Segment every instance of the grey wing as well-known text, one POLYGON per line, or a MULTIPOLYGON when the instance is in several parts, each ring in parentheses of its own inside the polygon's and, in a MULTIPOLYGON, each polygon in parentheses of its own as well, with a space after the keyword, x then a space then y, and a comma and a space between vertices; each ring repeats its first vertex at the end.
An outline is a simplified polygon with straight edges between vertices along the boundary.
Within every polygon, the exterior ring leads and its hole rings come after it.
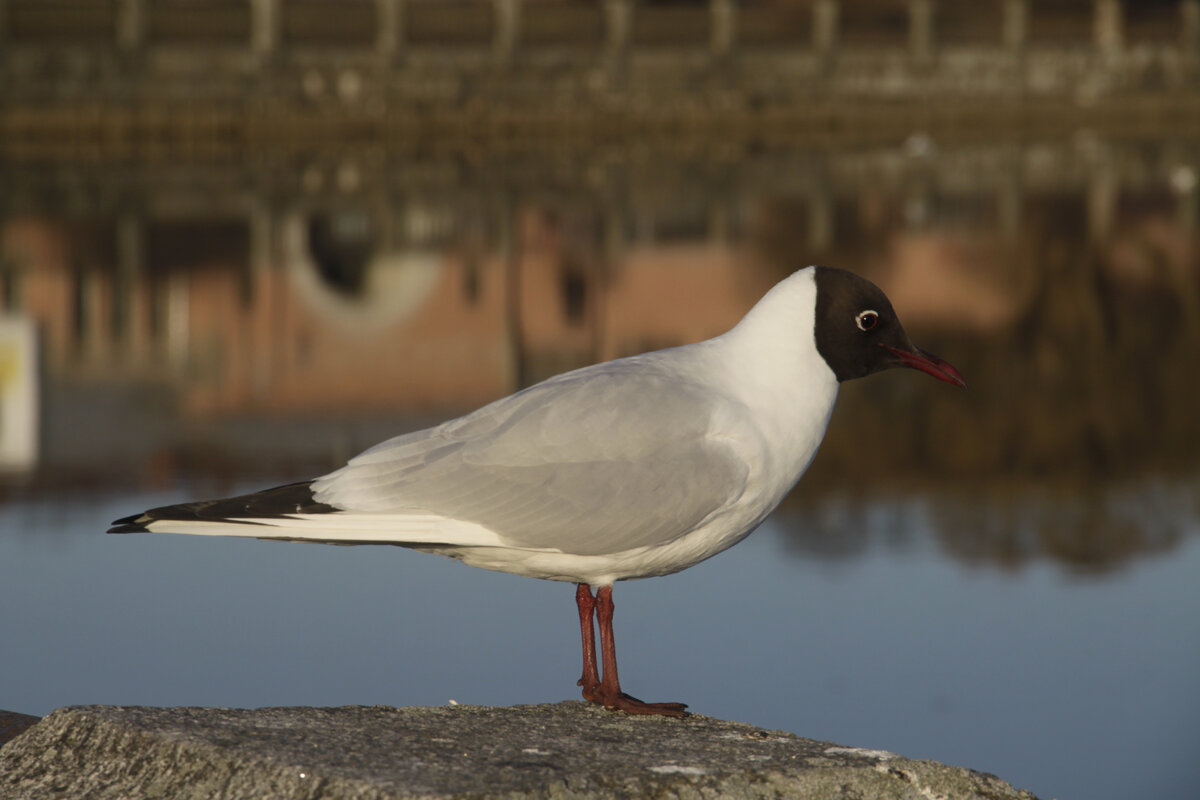
POLYGON ((749 468, 725 437, 710 435, 711 422, 725 400, 671 375, 601 366, 542 383, 441 426, 389 440, 313 484, 316 499, 345 510, 380 513, 427 512, 483 525, 514 546, 550 548, 586 555, 613 553, 641 546, 667 543, 693 530, 709 516, 737 500, 745 488, 749 468))

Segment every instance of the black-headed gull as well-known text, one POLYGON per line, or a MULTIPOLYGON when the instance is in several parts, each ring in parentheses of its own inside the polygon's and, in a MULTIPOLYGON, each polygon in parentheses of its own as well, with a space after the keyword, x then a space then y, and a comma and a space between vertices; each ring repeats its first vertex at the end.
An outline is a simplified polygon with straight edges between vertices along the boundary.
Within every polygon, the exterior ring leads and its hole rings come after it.
POLYGON ((663 575, 683 570, 736 544, 761 524, 808 468, 826 431, 840 382, 898 366, 911 367, 958 386, 966 384, 954 366, 912 344, 881 289, 853 273, 822 266, 799 270, 772 288, 731 331, 706 341, 602 363, 558 375, 442 425, 388 439, 323 477, 243 496, 157 508, 116 521, 110 533, 162 532, 351 544, 390 544, 453 557, 473 566, 577 584, 584 667, 580 683, 586 700, 626 712, 680 716, 685 704, 641 702, 620 690, 612 628, 614 581, 663 575), (603 673, 598 669, 592 616, 598 616, 603 673))

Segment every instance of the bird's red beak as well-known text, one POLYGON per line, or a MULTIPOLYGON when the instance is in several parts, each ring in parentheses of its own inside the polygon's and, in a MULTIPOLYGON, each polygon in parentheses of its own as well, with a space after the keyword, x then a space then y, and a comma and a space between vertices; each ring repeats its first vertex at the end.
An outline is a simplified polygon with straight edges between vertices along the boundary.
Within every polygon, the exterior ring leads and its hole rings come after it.
POLYGON ((901 365, 922 371, 940 380, 962 387, 966 387, 965 380, 959 371, 946 361, 937 356, 914 345, 913 350, 909 351, 882 345, 891 353, 899 359, 901 365))

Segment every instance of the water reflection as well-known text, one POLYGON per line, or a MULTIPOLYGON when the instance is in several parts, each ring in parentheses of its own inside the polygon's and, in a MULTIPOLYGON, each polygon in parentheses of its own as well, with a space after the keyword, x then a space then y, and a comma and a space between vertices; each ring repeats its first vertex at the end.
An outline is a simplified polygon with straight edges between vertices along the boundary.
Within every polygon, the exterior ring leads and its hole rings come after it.
POLYGON ((846 386, 828 438, 795 503, 823 504, 796 529, 795 546, 809 553, 854 553, 878 521, 856 519, 848 490, 939 498, 929 520, 942 547, 957 557, 1012 565, 1043 557, 1093 569, 1172 546, 1196 505, 1200 420, 1193 410, 1200 350, 1200 270, 1197 257, 1196 150, 1190 141, 1107 141, 1094 133, 1046 143, 963 144, 918 134, 889 148, 764 152, 729 158, 637 153, 542 158, 424 159, 396 154, 325 153, 298 163, 5 164, 0 291, 6 318, 6 399, 1 451, 13 452, 4 491, 13 496, 73 492, 84 486, 167 487, 185 482, 209 492, 255 476, 320 472, 382 437, 474 407, 551 374, 599 360, 696 340, 724 331, 780 276, 807 262, 833 263, 865 273, 886 288, 914 336, 965 370, 972 388, 958 393, 891 375, 846 386), (37 331, 37 359, 17 345, 37 331))
POLYGON ((950 490, 888 494, 883 505, 877 503, 882 493, 869 488, 874 497, 834 490, 806 499, 803 488, 792 495, 784 520, 790 549, 805 556, 839 560, 861 557, 875 548, 906 550, 916 546, 911 532, 928 529, 941 553, 969 564, 988 564, 1011 570, 1045 558, 1062 563, 1078 574, 1101 573, 1126 564, 1134 557, 1169 552, 1195 531, 1200 515, 1200 500, 1194 475, 1178 481, 1159 478, 1137 482, 1124 482, 1060 485, 997 483, 957 485, 950 490))

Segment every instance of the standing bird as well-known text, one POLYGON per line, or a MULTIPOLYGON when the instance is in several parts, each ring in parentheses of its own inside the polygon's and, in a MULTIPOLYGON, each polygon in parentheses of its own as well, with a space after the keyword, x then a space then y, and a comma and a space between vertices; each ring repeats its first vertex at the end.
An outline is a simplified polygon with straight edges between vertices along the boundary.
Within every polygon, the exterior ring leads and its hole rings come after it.
POLYGON ((950 364, 912 344, 881 289, 848 271, 817 266, 800 270, 777 284, 727 333, 705 341, 598 364, 559 375, 438 426, 388 439, 325 476, 238 497, 167 506, 117 520, 109 533, 162 532, 349 544, 390 544, 447 556, 477 567, 575 583, 583 650, 582 694, 590 702, 632 713, 683 716, 684 703, 645 703, 620 691, 614 642, 612 589, 614 581, 670 574, 699 563, 741 541, 765 520, 806 471, 825 433, 841 382, 898 366, 915 368, 946 382, 966 386, 961 374, 950 364), (602 674, 597 663, 593 618, 598 617, 602 674))

